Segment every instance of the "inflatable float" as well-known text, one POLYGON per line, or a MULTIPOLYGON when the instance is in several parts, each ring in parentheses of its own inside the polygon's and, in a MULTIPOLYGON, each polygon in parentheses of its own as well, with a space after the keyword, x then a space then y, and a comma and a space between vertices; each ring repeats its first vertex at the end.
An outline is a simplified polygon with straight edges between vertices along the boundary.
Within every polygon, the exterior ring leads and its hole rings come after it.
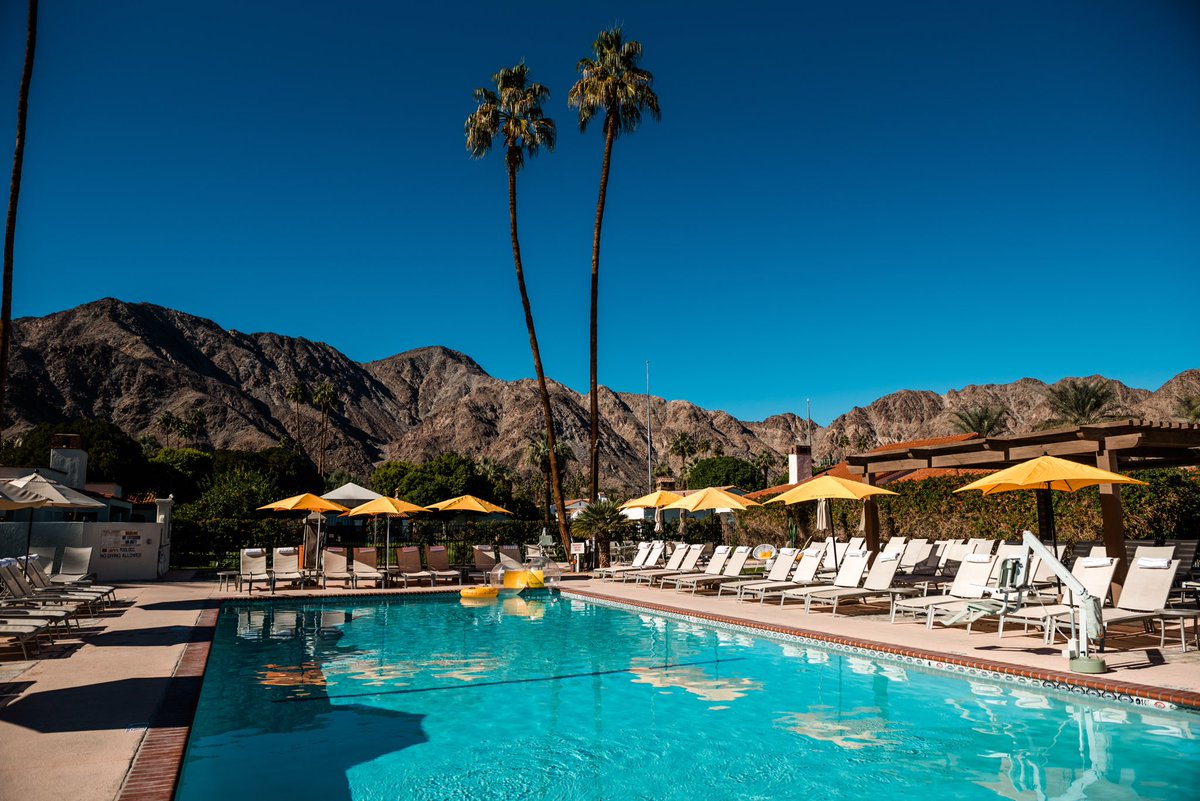
POLYGON ((466 587, 460 590, 460 596, 463 598, 495 598, 498 594, 498 590, 495 586, 478 586, 466 587))

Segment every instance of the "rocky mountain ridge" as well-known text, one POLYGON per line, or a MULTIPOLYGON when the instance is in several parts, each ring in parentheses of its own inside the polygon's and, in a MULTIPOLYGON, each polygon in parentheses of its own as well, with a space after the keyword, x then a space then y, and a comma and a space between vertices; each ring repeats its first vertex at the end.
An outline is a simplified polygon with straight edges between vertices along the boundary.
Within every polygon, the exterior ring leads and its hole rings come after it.
MULTIPOLYGON (((331 416, 326 465, 366 477, 372 465, 386 459, 424 460, 450 450, 488 458, 526 473, 525 446, 541 429, 541 413, 533 380, 504 381, 490 376, 467 355, 441 347, 421 348, 369 363, 356 363, 327 344, 268 333, 247 334, 222 328, 212 321, 155 305, 104 299, 51 315, 15 320, 8 434, 18 433, 36 424, 85 417, 111 421, 135 436, 160 435, 154 423, 167 410, 180 416, 203 410, 211 443, 216 447, 263 448, 295 435, 297 412, 285 395, 294 382, 332 381, 341 402, 331 416)), ((903 390, 846 413, 813 434, 817 460, 887 443, 953 433, 953 411, 988 404, 1006 407, 1013 430, 1029 430, 1050 417, 1045 384, 1031 378, 1009 384, 972 386, 946 393, 903 390)), ((654 397, 650 401, 656 461, 678 464, 667 453, 670 440, 684 432, 729 455, 747 456, 765 451, 778 455, 780 472, 790 446, 807 438, 806 421, 789 412, 758 421, 741 421, 724 412, 654 397)), ((645 397, 600 388, 603 484, 613 489, 646 485, 645 397)), ((1200 370, 1188 370, 1153 392, 1112 382, 1121 404, 1131 415, 1170 420, 1179 397, 1200 394, 1200 370)), ((552 399, 562 438, 577 456, 570 469, 581 471, 587 452, 587 397, 551 381, 552 399)), ((299 439, 314 458, 318 447, 319 411, 301 405, 299 439)))

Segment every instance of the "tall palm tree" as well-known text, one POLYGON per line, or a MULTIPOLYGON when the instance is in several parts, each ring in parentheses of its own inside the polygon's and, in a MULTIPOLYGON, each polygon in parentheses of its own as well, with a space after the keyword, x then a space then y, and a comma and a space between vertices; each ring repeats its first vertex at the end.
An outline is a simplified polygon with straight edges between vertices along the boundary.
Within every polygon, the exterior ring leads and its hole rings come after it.
POLYGON ((685 432, 679 432, 670 441, 668 451, 671 455, 680 457, 680 467, 679 476, 682 488, 687 489, 687 473, 690 460, 699 452, 699 445, 694 437, 685 432))
POLYGON ((165 411, 155 420, 155 426, 159 431, 163 433, 167 448, 172 448, 172 443, 171 437, 180 431, 181 419, 170 411, 165 411))
POLYGON ((617 136, 634 132, 640 123, 643 112, 648 112, 656 120, 661 118, 657 96, 651 88, 653 74, 637 67, 643 51, 641 44, 635 41, 623 41, 621 27, 600 31, 592 46, 594 59, 584 58, 577 63, 577 70, 581 76, 568 92, 568 105, 578 109, 580 132, 584 132, 593 118, 603 111, 604 149, 597 207, 594 225, 591 266, 589 421, 589 501, 596 502, 598 495, 599 467, 599 420, 597 386, 598 361, 597 343, 600 242, 613 144, 617 136))
POLYGON ((294 436, 297 452, 303 453, 304 449, 301 443, 300 422, 300 405, 306 402, 306 392, 304 384, 298 381, 292 383, 288 388, 286 392, 286 400, 292 404, 294 415, 294 436))
POLYGON ((961 433, 974 433, 981 437, 987 437, 1002 433, 1007 429, 1007 410, 1001 406, 984 405, 977 407, 968 408, 952 412, 952 426, 961 433))
POLYGON ((329 423, 329 413, 336 400, 336 394, 332 383, 326 380, 316 386, 312 397, 313 403, 321 412, 321 431, 317 466, 319 474, 324 477, 325 460, 329 423))
MULTIPOLYGON (((551 451, 546 435, 543 433, 530 440, 526 447, 525 458, 527 463, 541 472, 544 480, 545 506, 545 527, 550 528, 550 511, 552 502, 551 493, 552 480, 550 455, 551 451)), ((556 442, 554 446, 555 456, 560 469, 565 472, 567 462, 573 458, 573 454, 568 446, 561 442, 556 442)), ((560 504, 559 509, 563 508, 560 504)))
POLYGON ((496 91, 483 87, 475 89, 473 95, 478 106, 465 122, 466 145, 473 158, 481 158, 489 152, 497 135, 503 138, 507 175, 511 242, 516 276, 524 313, 543 411, 549 453, 550 473, 554 502, 559 510, 558 523, 559 533, 566 553, 570 553, 570 540, 562 494, 562 484, 557 457, 553 412, 540 355, 532 311, 524 277, 517 227, 516 174, 523 167, 526 156, 532 158, 543 149, 553 151, 557 131, 553 121, 543 115, 542 104, 549 96, 548 88, 529 80, 527 67, 522 62, 513 67, 502 69, 492 77, 496 91))
POLYGON ((575 529, 586 537, 595 539, 599 547, 599 556, 600 566, 607 566, 611 560, 611 540, 620 538, 630 527, 630 521, 625 518, 616 502, 608 500, 603 500, 590 503, 576 516, 574 523, 575 529))
POLYGON ((29 0, 26 45, 18 98, 16 140, 6 220, 3 260, 2 293, 0 300, 0 438, 2 438, 4 413, 6 404, 11 333, 13 268, 15 230, 22 173, 28 101, 36 44, 38 0, 29 0))
POLYGON ((1119 409, 1115 391, 1111 384, 1102 379, 1086 380, 1066 379, 1057 386, 1047 387, 1047 397, 1055 417, 1047 422, 1045 426, 1070 425, 1083 425, 1103 421, 1118 413, 1119 409))
POLYGON ((769 486, 770 472, 778 463, 778 457, 770 451, 763 451, 754 455, 750 461, 753 466, 762 473, 762 488, 769 486))

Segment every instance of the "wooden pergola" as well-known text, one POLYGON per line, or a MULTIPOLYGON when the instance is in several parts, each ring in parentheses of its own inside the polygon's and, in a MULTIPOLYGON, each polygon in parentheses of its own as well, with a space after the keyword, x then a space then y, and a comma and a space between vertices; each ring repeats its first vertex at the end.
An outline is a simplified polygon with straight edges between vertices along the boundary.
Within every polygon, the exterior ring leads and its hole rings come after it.
MULTIPOLYGON (((1002 469, 1043 455, 1056 456, 1116 472, 1144 469, 1200 465, 1200 425, 1129 419, 1006 436, 979 438, 928 446, 903 447, 847 456, 850 473, 863 476, 868 484, 878 484, 883 474, 930 468, 1002 469)), ((1126 552, 1122 508, 1118 485, 1100 485, 1100 496, 1104 541, 1108 555, 1118 558, 1123 569, 1126 552)), ((864 535, 869 549, 878 550, 878 516, 874 501, 867 500, 864 535)))

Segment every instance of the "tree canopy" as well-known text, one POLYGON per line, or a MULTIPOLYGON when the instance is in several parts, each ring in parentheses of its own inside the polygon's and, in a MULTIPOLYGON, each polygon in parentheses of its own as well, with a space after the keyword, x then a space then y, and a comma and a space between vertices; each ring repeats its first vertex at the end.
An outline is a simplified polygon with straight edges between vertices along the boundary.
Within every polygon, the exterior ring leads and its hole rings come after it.
POLYGON ((763 489, 763 473, 755 464, 740 458, 728 456, 716 456, 697 461, 687 472, 687 483, 689 488, 700 488, 712 486, 726 486, 733 485, 746 490, 763 489))

